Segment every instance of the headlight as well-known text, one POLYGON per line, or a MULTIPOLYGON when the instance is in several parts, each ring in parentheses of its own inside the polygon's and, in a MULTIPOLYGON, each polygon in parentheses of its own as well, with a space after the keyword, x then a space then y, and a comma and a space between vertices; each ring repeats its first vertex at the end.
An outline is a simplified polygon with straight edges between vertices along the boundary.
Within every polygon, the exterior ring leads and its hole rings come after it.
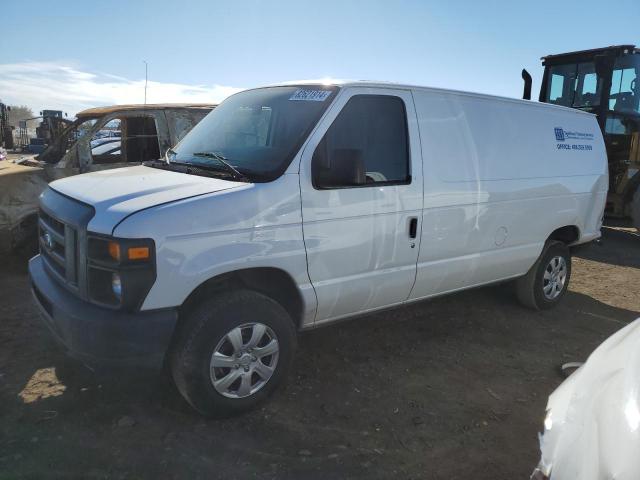
POLYGON ((117 299, 121 299, 122 295, 122 284, 121 279, 119 274, 114 272, 112 275, 111 285, 113 294, 117 299))
POLYGON ((154 282, 156 276, 155 253, 155 245, 152 239, 126 239, 90 234, 88 239, 87 260, 88 294, 90 300, 101 305, 129 310, 135 310, 139 308, 154 282))

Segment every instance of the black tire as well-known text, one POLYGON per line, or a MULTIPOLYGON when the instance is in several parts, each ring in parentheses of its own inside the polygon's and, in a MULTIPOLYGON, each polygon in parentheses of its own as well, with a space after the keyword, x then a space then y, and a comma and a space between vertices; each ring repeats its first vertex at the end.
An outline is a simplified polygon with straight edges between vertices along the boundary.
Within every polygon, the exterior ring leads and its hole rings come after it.
POLYGON ((172 376, 180 393, 195 410, 208 417, 221 418, 243 413, 252 409, 266 399, 284 380, 292 362, 296 346, 296 331, 292 319, 281 305, 267 296, 248 290, 235 290, 214 295, 196 306, 186 316, 180 326, 170 352, 169 362, 172 376), (210 363, 216 346, 235 328, 253 322, 258 322, 268 327, 277 339, 279 349, 274 371, 271 376, 259 390, 248 396, 240 398, 228 398, 215 389, 210 372, 210 363))
POLYGON ((568 289, 571 273, 571 257, 569 249, 564 243, 556 241, 549 241, 545 246, 539 258, 527 273, 527 274, 516 280, 516 290, 519 301, 526 307, 536 310, 543 310, 552 308, 560 302, 568 289), (561 289, 554 298, 550 298, 545 295, 545 287, 549 283, 544 279, 545 271, 552 260, 557 257, 564 259, 566 270, 566 277, 561 289))

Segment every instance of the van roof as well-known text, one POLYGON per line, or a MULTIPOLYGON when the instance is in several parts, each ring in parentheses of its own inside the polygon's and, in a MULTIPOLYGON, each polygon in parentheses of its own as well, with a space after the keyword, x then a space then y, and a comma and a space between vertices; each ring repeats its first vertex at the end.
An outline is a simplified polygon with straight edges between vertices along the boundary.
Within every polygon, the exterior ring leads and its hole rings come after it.
POLYGON ((465 91, 458 90, 397 83, 381 81, 359 80, 319 79, 321 80, 303 80, 299 81, 285 82, 270 86, 279 86, 332 85, 343 87, 363 87, 386 88, 413 90, 419 90, 435 92, 456 95, 469 96, 488 100, 518 103, 531 106, 537 106, 543 108, 561 109, 565 111, 591 116, 595 114, 576 109, 558 105, 517 98, 465 91))
POLYGON ((139 110, 154 110, 177 109, 204 109, 211 110, 217 106, 216 104, 181 103, 168 103, 164 104, 137 104, 115 105, 91 108, 82 111, 76 114, 76 118, 85 117, 95 117, 124 111, 139 110))

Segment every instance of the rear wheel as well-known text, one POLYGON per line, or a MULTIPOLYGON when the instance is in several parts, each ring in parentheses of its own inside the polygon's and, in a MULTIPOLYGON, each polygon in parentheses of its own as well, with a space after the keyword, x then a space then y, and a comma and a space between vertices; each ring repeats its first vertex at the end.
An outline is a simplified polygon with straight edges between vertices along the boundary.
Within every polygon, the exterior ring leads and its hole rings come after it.
POLYGON ((184 398, 201 414, 213 417, 223 417, 248 411, 267 398, 284 379, 292 361, 296 343, 294 324, 285 309, 275 301, 259 293, 245 290, 219 294, 203 302, 190 313, 181 326, 171 352, 170 361, 171 373, 178 389, 184 398))
POLYGON ((571 258, 569 249, 564 243, 556 241, 550 241, 545 246, 539 258, 526 275, 516 280, 517 297, 523 305, 536 310, 549 309, 558 304, 567 291, 571 273, 571 258))

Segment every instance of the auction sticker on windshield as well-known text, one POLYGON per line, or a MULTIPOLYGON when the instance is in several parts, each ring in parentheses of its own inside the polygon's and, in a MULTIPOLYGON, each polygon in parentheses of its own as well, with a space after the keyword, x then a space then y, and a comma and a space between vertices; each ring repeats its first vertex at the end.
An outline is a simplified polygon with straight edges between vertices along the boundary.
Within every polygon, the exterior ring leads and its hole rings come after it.
POLYGON ((289 99, 289 100, 302 101, 324 101, 332 92, 328 90, 319 90, 297 89, 289 99))

